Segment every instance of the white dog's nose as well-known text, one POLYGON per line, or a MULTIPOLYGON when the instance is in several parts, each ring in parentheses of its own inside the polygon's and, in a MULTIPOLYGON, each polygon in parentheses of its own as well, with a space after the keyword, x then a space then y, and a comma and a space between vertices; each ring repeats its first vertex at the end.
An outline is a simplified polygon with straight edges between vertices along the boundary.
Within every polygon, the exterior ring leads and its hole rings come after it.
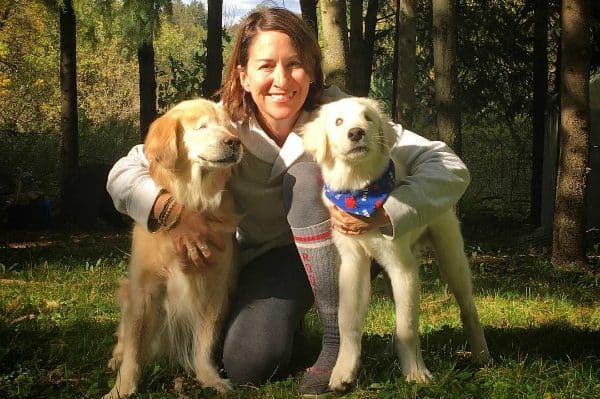
POLYGON ((363 129, 361 128, 356 128, 356 127, 348 130, 348 134, 347 135, 350 140, 354 142, 357 142, 361 140, 365 133, 363 129))

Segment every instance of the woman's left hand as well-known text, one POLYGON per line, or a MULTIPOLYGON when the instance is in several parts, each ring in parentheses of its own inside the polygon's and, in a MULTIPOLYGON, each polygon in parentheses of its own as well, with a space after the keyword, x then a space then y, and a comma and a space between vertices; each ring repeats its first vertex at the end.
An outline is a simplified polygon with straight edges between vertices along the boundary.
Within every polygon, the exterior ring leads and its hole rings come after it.
POLYGON ((387 214, 383 208, 379 208, 371 217, 366 217, 354 215, 341 210, 337 206, 332 206, 330 209, 332 228, 344 234, 353 235, 362 234, 371 230, 380 228, 392 224, 387 214))

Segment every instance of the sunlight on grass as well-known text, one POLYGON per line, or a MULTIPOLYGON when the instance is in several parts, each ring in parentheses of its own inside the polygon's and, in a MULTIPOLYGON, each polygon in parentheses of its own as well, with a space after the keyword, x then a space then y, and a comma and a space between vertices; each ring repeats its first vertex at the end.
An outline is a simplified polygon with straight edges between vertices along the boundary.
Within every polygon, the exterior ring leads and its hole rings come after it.
MULTIPOLYGON (((546 260, 528 256, 480 253, 472 257, 475 299, 494 360, 492 364, 482 368, 471 366, 456 304, 440 279, 435 263, 427 262, 421 270, 422 280, 420 329, 424 360, 436 379, 429 385, 406 384, 391 346, 395 320, 394 309, 384 278, 374 279, 372 301, 366 318, 362 362, 357 387, 342 398, 396 399, 401 398, 596 398, 600 388, 600 361, 598 355, 600 336, 600 309, 598 276, 587 273, 570 273, 554 270, 546 260)), ((105 368, 114 342, 113 335, 119 316, 115 293, 118 282, 126 273, 126 255, 109 244, 90 253, 65 245, 48 255, 26 250, 6 261, 0 259, 0 398, 61 398, 98 397, 107 391, 115 376, 105 368)), ((301 370, 309 366, 319 352, 321 326, 315 311, 311 310, 305 320, 305 343, 298 350, 295 372, 290 378, 256 388, 241 387, 223 397, 200 387, 179 368, 161 363, 149 367, 144 374, 141 391, 136 398, 180 398, 173 388, 173 378, 184 376, 187 396, 195 398, 297 398, 301 370)), ((126 248, 127 242, 125 238, 119 248, 126 248)))

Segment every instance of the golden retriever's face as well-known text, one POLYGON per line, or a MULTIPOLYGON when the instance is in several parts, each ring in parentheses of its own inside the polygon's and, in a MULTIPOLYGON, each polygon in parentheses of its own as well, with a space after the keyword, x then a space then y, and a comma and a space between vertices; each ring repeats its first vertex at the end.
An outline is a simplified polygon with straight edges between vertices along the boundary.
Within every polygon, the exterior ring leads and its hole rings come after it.
POLYGON ((205 169, 218 169, 227 168, 240 161, 243 151, 240 140, 237 136, 235 128, 226 112, 212 101, 200 99, 181 102, 152 124, 145 142, 146 153, 151 163, 156 162, 163 168, 172 170, 181 168, 187 163, 196 164, 205 169))
POLYGON ((337 162, 342 162, 348 164, 355 164, 372 161, 376 158, 388 159, 389 151, 395 140, 396 135, 387 118, 383 116, 376 102, 367 98, 347 98, 326 104, 322 106, 316 119, 308 123, 303 129, 303 134, 305 149, 314 155, 319 164, 329 164, 337 162))

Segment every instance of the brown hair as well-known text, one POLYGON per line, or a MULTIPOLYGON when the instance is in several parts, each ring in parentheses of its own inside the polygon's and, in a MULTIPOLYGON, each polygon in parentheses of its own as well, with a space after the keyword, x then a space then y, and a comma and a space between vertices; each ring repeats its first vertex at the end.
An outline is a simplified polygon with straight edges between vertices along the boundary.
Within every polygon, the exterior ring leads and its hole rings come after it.
POLYGON ((241 23, 228 62, 223 86, 220 91, 222 103, 235 121, 243 121, 247 119, 255 106, 250 94, 246 92, 242 86, 239 75, 239 66, 243 67, 247 65, 249 57, 249 48, 256 36, 260 33, 266 31, 278 31, 288 35, 302 62, 313 81, 310 86, 307 98, 302 108, 306 110, 311 110, 318 106, 324 87, 322 67, 322 53, 317 40, 311 28, 298 16, 285 8, 273 7, 259 9, 247 15, 241 23))

